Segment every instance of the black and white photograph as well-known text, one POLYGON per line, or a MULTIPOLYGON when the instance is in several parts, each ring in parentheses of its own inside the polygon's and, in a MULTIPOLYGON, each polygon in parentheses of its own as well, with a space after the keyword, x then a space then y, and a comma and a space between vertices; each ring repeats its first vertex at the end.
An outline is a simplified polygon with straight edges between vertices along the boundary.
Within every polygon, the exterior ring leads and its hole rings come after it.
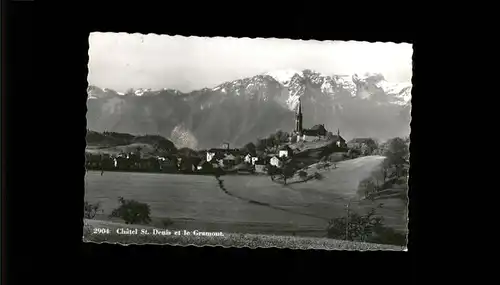
POLYGON ((85 164, 85 195, 83 241, 95 243, 188 245, 203 246, 337 250, 373 250, 406 251, 408 242, 408 182, 410 171, 410 144, 412 59, 413 49, 411 43, 298 40, 271 38, 191 37, 171 35, 94 32, 89 35, 89 48, 85 164))

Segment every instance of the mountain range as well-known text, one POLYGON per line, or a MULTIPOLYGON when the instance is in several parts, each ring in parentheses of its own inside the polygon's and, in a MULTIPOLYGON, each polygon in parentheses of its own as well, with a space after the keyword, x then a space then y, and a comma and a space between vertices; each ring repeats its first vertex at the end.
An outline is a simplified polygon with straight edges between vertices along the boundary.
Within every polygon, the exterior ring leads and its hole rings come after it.
POLYGON ((178 90, 165 88, 160 90, 144 89, 130 90, 124 93, 91 85, 88 87, 87 114, 87 128, 100 132, 109 131, 130 133, 139 135, 143 134, 160 135, 169 139, 178 147, 189 147, 195 149, 217 147, 226 142, 237 147, 275 132, 279 129, 288 132, 293 130, 295 110, 300 99, 302 106, 304 127, 309 128, 316 124, 324 124, 327 129, 333 132, 340 130, 342 136, 347 139, 355 137, 371 137, 382 140, 398 136, 405 136, 410 133, 411 83, 394 83, 386 81, 383 74, 347 75, 327 75, 311 70, 279 70, 237 80, 225 82, 217 86, 185 93, 178 90))

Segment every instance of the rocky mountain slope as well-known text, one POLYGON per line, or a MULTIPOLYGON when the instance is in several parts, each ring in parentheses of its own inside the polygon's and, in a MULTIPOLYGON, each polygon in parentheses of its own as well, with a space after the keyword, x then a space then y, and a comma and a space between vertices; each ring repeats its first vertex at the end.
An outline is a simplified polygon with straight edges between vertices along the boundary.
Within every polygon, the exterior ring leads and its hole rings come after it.
POLYGON ((291 70, 281 70, 223 83, 217 86, 186 93, 171 89, 153 90, 148 89, 130 90, 124 93, 92 86, 88 87, 88 111, 87 116, 88 128, 97 131, 111 131, 138 134, 157 134, 169 138, 177 147, 203 148, 220 146, 222 142, 229 142, 235 146, 240 146, 259 137, 264 137, 277 130, 290 131, 294 128, 294 111, 300 97, 302 102, 305 129, 321 122, 328 129, 334 131, 340 128, 342 135, 346 138, 369 136, 382 139, 409 134, 410 113, 411 83, 405 84, 387 82, 381 74, 356 75, 350 76, 326 75, 310 70, 297 71, 291 70))

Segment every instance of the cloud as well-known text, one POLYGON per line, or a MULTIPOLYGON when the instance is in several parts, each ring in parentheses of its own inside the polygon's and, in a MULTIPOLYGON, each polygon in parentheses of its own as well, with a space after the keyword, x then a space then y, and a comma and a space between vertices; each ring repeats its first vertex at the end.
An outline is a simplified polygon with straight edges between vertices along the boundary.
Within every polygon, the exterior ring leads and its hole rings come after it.
POLYGON ((178 36, 129 34, 125 33, 92 33, 89 38, 90 46, 89 72, 88 79, 89 83, 101 87, 110 88, 123 92, 130 88, 169 88, 178 89, 185 92, 206 87, 212 87, 226 81, 250 76, 278 69, 311 69, 327 74, 382 73, 387 80, 399 82, 411 80, 411 64, 412 48, 410 44, 324 41, 301 41, 281 39, 253 39, 184 37, 178 36))

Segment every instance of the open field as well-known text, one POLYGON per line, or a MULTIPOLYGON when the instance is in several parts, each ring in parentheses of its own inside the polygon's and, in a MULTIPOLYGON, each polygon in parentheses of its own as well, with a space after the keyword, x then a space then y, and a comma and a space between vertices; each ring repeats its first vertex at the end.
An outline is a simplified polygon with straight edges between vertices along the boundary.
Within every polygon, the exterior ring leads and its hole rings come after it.
POLYGON ((133 226, 106 221, 94 220, 84 220, 87 230, 82 239, 86 242, 103 242, 127 244, 158 244, 206 246, 241 247, 258 248, 268 248, 272 247, 294 249, 351 250, 365 251, 374 250, 391 250, 400 251, 405 250, 405 247, 370 243, 355 242, 322 238, 301 237, 291 236, 244 234, 237 234, 224 232, 222 236, 218 236, 170 235, 169 236, 152 234, 154 227, 146 226, 133 226), (117 234, 116 229, 139 229, 139 234, 135 235, 123 235, 117 234), (94 228, 105 228, 110 230, 110 234, 92 234, 94 228), (141 229, 147 230, 149 234, 140 234, 141 229))
POLYGON ((330 219, 345 215, 345 205, 350 202, 351 210, 360 211, 383 204, 383 208, 377 210, 378 214, 382 215, 388 225, 402 231, 406 230, 406 205, 399 199, 382 199, 374 202, 366 200, 360 202, 356 195, 358 182, 370 175, 383 159, 377 156, 370 156, 338 163, 336 169, 322 170, 314 170, 314 165, 310 167, 311 171, 321 172, 325 178, 321 180, 313 180, 303 183, 291 183, 285 186, 271 181, 270 177, 249 175, 233 176, 225 176, 221 178, 228 193, 221 190, 215 178, 210 176, 170 174, 106 172, 101 177, 100 172, 88 171, 86 182, 86 200, 93 203, 100 202, 105 212, 96 219, 105 219, 118 204, 118 196, 150 204, 154 226, 161 225, 161 218, 169 218, 175 222, 170 228, 180 228, 193 230, 290 235, 323 237, 326 233, 325 229, 330 219))

